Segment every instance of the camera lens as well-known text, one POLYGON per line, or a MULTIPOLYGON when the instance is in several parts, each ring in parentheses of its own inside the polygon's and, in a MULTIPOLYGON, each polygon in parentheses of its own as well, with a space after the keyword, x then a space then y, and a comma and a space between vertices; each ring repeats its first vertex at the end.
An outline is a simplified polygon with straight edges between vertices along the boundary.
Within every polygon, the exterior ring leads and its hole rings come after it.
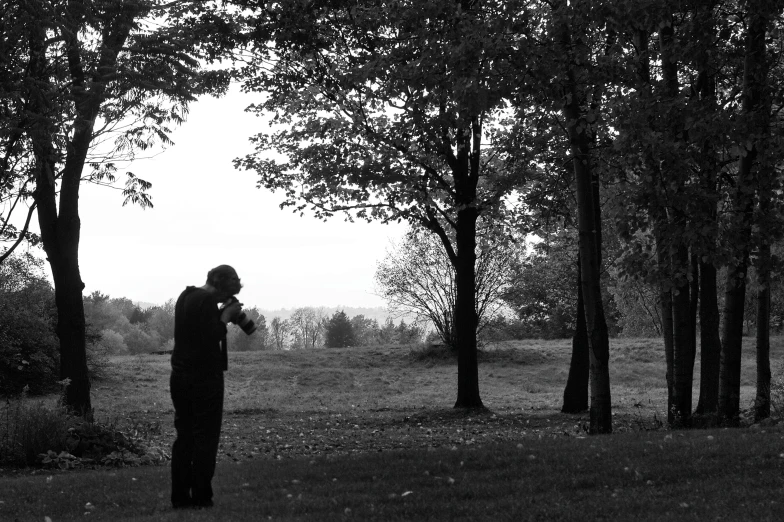
POLYGON ((236 323, 242 329, 246 335, 250 335, 256 330, 256 326, 253 320, 249 319, 244 312, 239 312, 241 313, 237 316, 236 323))

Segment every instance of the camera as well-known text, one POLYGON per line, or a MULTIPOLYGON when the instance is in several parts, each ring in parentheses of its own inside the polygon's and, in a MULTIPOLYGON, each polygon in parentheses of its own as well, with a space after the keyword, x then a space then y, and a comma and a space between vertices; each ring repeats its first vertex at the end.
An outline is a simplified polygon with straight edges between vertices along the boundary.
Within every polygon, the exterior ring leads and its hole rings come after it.
MULTIPOLYGON (((234 320, 233 323, 240 327, 246 335, 251 335, 257 328, 257 327, 253 320, 247 317, 244 311, 240 311, 240 312, 234 320)), ((224 303, 224 307, 228 306, 233 303, 238 301, 236 297, 232 297, 224 303)))

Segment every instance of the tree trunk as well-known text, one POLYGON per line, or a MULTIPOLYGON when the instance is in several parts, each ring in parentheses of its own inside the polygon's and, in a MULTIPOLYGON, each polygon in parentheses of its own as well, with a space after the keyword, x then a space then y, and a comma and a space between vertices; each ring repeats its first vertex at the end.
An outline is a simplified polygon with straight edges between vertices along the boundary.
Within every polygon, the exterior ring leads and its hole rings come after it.
POLYGON ((477 211, 473 206, 458 211, 456 235, 457 257, 455 276, 456 285, 455 326, 457 337, 458 361, 458 390, 455 408, 483 408, 479 391, 477 345, 477 331, 478 321, 475 300, 475 260, 477 211))
POLYGON ((754 406, 754 420, 758 422, 770 416, 771 405, 770 400, 771 371, 770 362, 770 309, 771 303, 770 280, 770 245, 765 242, 760 246, 759 265, 757 269, 758 279, 756 341, 756 394, 754 406))
POLYGON ((665 361, 665 380, 667 391, 667 410, 668 426, 674 423, 674 337, 673 310, 673 304, 672 295, 669 290, 660 290, 660 297, 662 316, 662 330, 664 343, 665 361))
MULTIPOLYGON (((694 354, 695 346, 692 319, 692 302, 689 277, 690 270, 689 247, 674 230, 682 230, 690 225, 689 221, 681 217, 674 211, 672 216, 657 208, 656 215, 661 223, 667 223, 668 237, 664 236, 659 229, 656 242, 663 247, 658 249, 670 253, 663 259, 670 264, 664 266, 666 276, 672 284, 672 304, 673 328, 672 357, 667 357, 668 371, 671 379, 668 383, 671 398, 668 402, 668 418, 671 426, 688 427, 691 421, 694 354)), ((679 96, 678 65, 674 52, 674 33, 672 16, 667 12, 659 27, 659 36, 664 97, 671 101, 677 100, 679 96)), ((683 140, 683 126, 676 117, 668 123, 667 140, 676 143, 683 140)), ((678 186, 683 184, 682 177, 677 175, 678 166, 673 164, 669 157, 664 157, 662 167, 664 176, 670 176, 678 186)), ((662 183, 657 188, 663 194, 667 194, 668 188, 662 183)))
MULTIPOLYGON (((596 218, 601 215, 600 208, 596 208, 595 193, 598 181, 592 173, 590 162, 591 127, 581 109, 582 96, 577 84, 575 69, 571 59, 566 74, 564 115, 568 129, 572 162, 576 183, 581 281, 589 346, 591 403, 590 408, 590 433, 610 433, 612 429, 612 414, 609 372, 609 338, 601 296, 600 270, 601 248, 601 222, 596 218)), ((561 40, 564 50, 570 50, 572 46, 569 26, 564 24, 561 29, 561 40)))
MULTIPOLYGON (((721 347, 717 287, 717 270, 712 261, 702 261, 698 259, 703 255, 712 256, 715 251, 715 243, 709 239, 702 253, 697 251, 699 280, 699 309, 701 365, 700 372, 700 393, 695 415, 715 417, 718 407, 719 376, 721 347)), ((695 17, 697 38, 699 42, 697 60, 699 70, 697 84, 702 109, 710 119, 717 113, 716 92, 716 68, 713 50, 716 44, 714 0, 702 0, 697 6, 695 17)), ((702 215, 711 227, 717 227, 717 208, 715 202, 719 200, 717 186, 718 158, 712 138, 703 140, 701 155, 700 183, 706 196, 702 208, 702 215)))
POLYGON ((725 301, 723 312, 723 324, 721 345, 722 349, 720 363, 720 382, 718 412, 721 420, 730 425, 738 425, 740 409, 740 383, 743 325, 746 287, 746 276, 747 262, 745 258, 740 264, 729 270, 726 282, 725 301))
MULTIPOLYGON (((86 355, 85 320, 82 293, 84 286, 81 279, 78 263, 78 254, 74 252, 60 252, 54 255, 58 260, 54 261, 52 249, 46 249, 52 269, 55 286, 55 297, 58 313, 57 333, 60 343, 60 379, 67 382, 63 398, 63 404, 74 413, 89 418, 93 415, 90 394, 91 385, 89 379, 86 355)), ((75 243, 78 247, 78 238, 75 243)))
MULTIPOLYGON (((719 418, 730 425, 739 425, 739 412, 742 341, 747 272, 749 260, 754 199, 754 186, 758 173, 754 171, 760 145, 752 141, 750 149, 744 144, 739 145, 743 150, 739 160, 736 191, 732 207, 739 221, 735 224, 735 243, 738 249, 737 262, 728 269, 725 298, 719 397, 719 418)), ((743 80, 743 93, 742 110, 750 119, 750 135, 764 136, 768 130, 769 114, 764 113, 767 76, 767 68, 765 52, 765 40, 767 21, 764 5, 749 3, 749 7, 743 80)))
POLYGON ((580 264, 580 257, 578 253, 577 264, 578 268, 577 279, 577 291, 576 324, 572 342, 572 351, 568 377, 563 399, 562 413, 578 413, 588 410, 589 405, 588 398, 590 355, 589 341, 587 331, 580 264))
MULTIPOLYGON (((689 427, 691 422, 693 373, 694 357, 693 349, 694 345, 692 326, 690 317, 691 301, 688 281, 684 281, 681 286, 675 289, 672 301, 674 336, 672 363, 673 367, 673 392, 672 405, 673 427, 689 427)), ((678 268, 689 266, 688 251, 686 245, 681 245, 673 259, 674 263, 678 268)))
POLYGON ((470 132, 460 131, 456 137, 457 155, 449 157, 455 182, 456 201, 458 209, 455 225, 456 252, 448 247, 449 240, 440 228, 440 234, 455 268, 455 327, 458 356, 458 390, 455 408, 484 408, 479 393, 477 342, 478 315, 476 308, 476 233, 479 214, 476 203, 477 199, 477 188, 480 170, 482 124, 479 116, 471 119, 470 132))
POLYGON ((758 260, 756 265, 757 275, 757 310, 756 333, 756 393, 754 405, 754 421, 758 422, 771 416, 771 403, 770 326, 771 304, 771 273, 772 265, 770 240, 766 235, 767 226, 765 221, 768 217, 773 190, 772 184, 776 175, 775 170, 767 166, 760 171, 758 187, 759 199, 758 209, 761 222, 757 225, 760 230, 758 260))
POLYGON ((691 260, 690 299, 689 318, 690 338, 691 346, 690 350, 691 356, 692 376, 694 364, 696 360, 697 346, 697 325, 700 289, 699 268, 699 257, 693 253, 690 256, 691 260))
MULTIPOLYGON (((53 149, 50 134, 37 132, 34 141, 34 151, 36 159, 36 188, 34 195, 38 208, 38 217, 43 245, 52 271, 57 309, 57 323, 56 330, 60 344, 60 377, 65 387, 62 403, 75 414, 91 416, 90 385, 86 360, 85 320, 82 293, 84 286, 82 282, 78 264, 78 251, 80 235, 80 221, 78 213, 78 190, 81 168, 77 169, 79 160, 78 152, 73 148, 74 156, 69 152, 62 178, 59 215, 56 206, 56 189, 54 175, 53 149)), ((84 130, 76 132, 72 145, 81 145, 85 155, 88 147, 84 145, 84 130)), ((82 156, 81 165, 85 162, 82 156)))
MULTIPOLYGON (((59 209, 56 167, 60 160, 55 153, 55 144, 60 140, 54 122, 63 118, 56 101, 47 99, 47 90, 56 91, 50 84, 46 50, 48 36, 40 26, 30 32, 30 73, 38 81, 27 87, 30 110, 36 122, 30 133, 35 162, 35 190, 33 195, 37 208, 42 243, 52 270, 58 318, 56 330, 60 344, 60 378, 66 384, 62 402, 72 413, 92 417, 90 386, 86 359, 85 319, 82 297, 83 285, 78 262, 80 232, 79 191, 83 169, 93 137, 95 122, 109 86, 111 73, 116 72, 117 59, 134 25, 134 19, 147 6, 131 3, 121 7, 112 21, 102 33, 97 55, 99 75, 88 77, 83 66, 83 44, 79 40, 83 28, 76 12, 64 18, 63 42, 70 76, 69 103, 73 101, 74 117, 65 147, 65 159, 59 178, 59 209)), ((79 10, 79 6, 69 4, 66 8, 79 10)))
POLYGON ((700 305, 699 309, 700 323, 700 348, 701 352, 700 391, 699 399, 695 414, 702 415, 715 415, 718 409, 719 380, 721 349, 721 341, 719 332, 720 324, 717 291, 717 269, 712 263, 700 263, 700 305))

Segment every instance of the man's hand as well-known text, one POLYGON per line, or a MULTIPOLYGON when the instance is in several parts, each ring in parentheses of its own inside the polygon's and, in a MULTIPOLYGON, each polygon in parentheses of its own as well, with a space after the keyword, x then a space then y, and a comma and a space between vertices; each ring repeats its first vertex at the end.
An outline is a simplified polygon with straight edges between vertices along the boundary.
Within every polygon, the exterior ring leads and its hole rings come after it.
POLYGON ((220 320, 225 323, 234 322, 237 317, 240 313, 242 309, 242 304, 238 301, 236 299, 232 299, 227 305, 223 307, 221 313, 220 320))

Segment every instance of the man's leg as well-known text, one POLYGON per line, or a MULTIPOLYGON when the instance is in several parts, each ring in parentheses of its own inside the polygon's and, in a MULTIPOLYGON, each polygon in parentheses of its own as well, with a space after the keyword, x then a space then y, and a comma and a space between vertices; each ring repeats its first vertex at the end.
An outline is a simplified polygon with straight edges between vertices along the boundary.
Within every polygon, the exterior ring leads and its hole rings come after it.
POLYGON ((175 411, 174 423, 177 434, 172 449, 171 469, 172 477, 172 490, 171 499, 173 507, 178 508, 190 506, 192 502, 191 498, 192 478, 192 466, 194 447, 194 435, 193 431, 194 419, 191 397, 191 379, 186 375, 172 373, 170 380, 170 390, 175 411))
POLYGON ((192 498, 194 506, 211 506, 213 495, 211 481, 214 476, 217 452, 220 438, 224 393, 223 373, 205 377, 195 384, 194 389, 196 390, 193 408, 194 418, 194 444, 192 498))

